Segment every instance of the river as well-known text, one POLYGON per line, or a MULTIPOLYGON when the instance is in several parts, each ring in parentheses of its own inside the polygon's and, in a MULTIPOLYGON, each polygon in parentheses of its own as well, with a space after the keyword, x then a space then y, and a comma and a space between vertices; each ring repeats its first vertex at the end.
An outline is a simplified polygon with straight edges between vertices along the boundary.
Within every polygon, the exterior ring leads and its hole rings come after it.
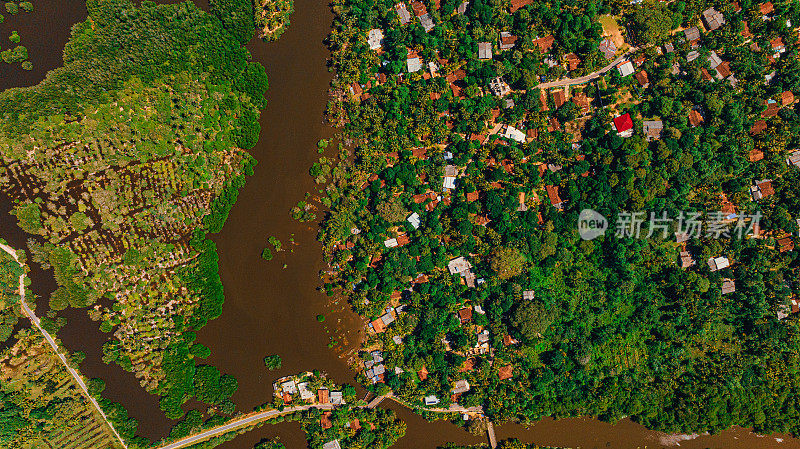
MULTIPOLYGON (((213 350, 208 362, 237 377, 240 388, 233 398, 242 412, 271 399, 271 383, 278 376, 317 368, 338 382, 355 382, 344 355, 358 343, 361 320, 340 304, 332 304, 319 290, 318 271, 324 268, 320 247, 315 239, 317 226, 293 221, 287 211, 305 195, 318 189, 306 172, 317 157, 316 142, 334 132, 322 123, 330 78, 326 63, 328 53, 322 43, 333 17, 327 4, 316 0, 295 0, 295 12, 291 17, 291 25, 279 41, 267 44, 255 39, 248 47, 256 60, 265 66, 269 77, 268 106, 261 116, 262 136, 252 152, 259 162, 240 195, 221 234, 214 236, 219 248, 221 273, 226 295, 223 315, 200 331, 198 340, 213 350), (270 235, 279 238, 286 250, 267 263, 259 257, 270 235), (279 354, 284 364, 279 371, 267 371, 262 363, 264 355, 279 354), (316 321, 317 313, 326 316, 324 324, 316 321), (332 338, 340 343, 332 349, 327 346, 332 338)), ((580 448, 603 448, 670 447, 679 442, 681 448, 800 448, 800 441, 784 436, 761 437, 739 429, 683 441, 647 429, 626 419, 614 425, 590 419, 543 420, 528 429, 513 423, 497 427, 498 438, 516 437, 536 444, 580 448)), ((47 71, 59 66, 70 26, 86 17, 85 3, 78 1, 37 0, 35 13, 10 16, 0 26, 0 36, 4 41, 12 29, 18 30, 35 66, 29 73, 0 63, 0 89, 32 85, 43 79, 47 71)), ((139 433, 154 440, 166 436, 172 424, 159 409, 156 397, 145 394, 132 374, 102 363, 100 348, 109 336, 101 333, 81 309, 64 313, 70 323, 58 334, 68 348, 88 355, 80 367, 87 377, 104 377, 108 386, 103 396, 123 404, 140 423, 139 433)), ((474 436, 447 421, 428 422, 394 402, 386 401, 381 405, 395 410, 408 426, 407 434, 393 447, 400 449, 433 449, 449 441, 467 444, 485 443, 485 436, 474 436)), ((279 436, 289 449, 305 448, 305 439, 296 422, 258 428, 222 445, 221 449, 251 449, 261 438, 279 436)), ((10 206, 5 199, 0 206, 0 234, 16 247, 23 247, 26 237, 8 214, 10 206)), ((31 274, 33 291, 44 298, 38 302, 40 312, 46 308, 46 298, 55 287, 51 273, 34 266, 31 274)))

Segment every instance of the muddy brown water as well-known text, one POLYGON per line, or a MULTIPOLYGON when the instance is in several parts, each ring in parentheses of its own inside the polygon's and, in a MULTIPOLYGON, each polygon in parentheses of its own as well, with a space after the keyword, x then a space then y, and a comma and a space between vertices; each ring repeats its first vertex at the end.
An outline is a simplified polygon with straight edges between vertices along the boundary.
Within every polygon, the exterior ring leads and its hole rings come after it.
MULTIPOLYGON (((295 223, 287 213, 295 203, 317 188, 306 172, 317 157, 316 142, 334 133, 322 121, 330 75, 325 64, 328 54, 322 43, 333 18, 327 3, 316 0, 295 0, 296 11, 291 17, 291 26, 278 42, 266 44, 255 40, 248 46, 255 60, 266 66, 270 85, 267 108, 261 116, 262 133, 258 145, 251 152, 260 161, 239 197, 222 232, 214 237, 219 249, 221 273, 226 295, 223 315, 199 332, 199 341, 213 349, 208 362, 237 377, 240 386, 234 398, 241 412, 272 399, 271 383, 279 376, 317 368, 338 382, 354 382, 354 375, 342 354, 357 344, 361 321, 340 304, 333 304, 318 290, 318 271, 324 268, 319 244, 315 241, 316 225, 295 223), (286 250, 267 263, 259 257, 270 235, 279 238, 286 250), (266 371, 262 357, 271 354, 280 354, 284 364, 279 371, 266 371), (327 316, 324 324, 316 321, 317 313, 327 316), (329 349, 332 339, 340 343, 329 349)), ((497 426, 498 439, 513 437, 542 445, 588 448, 680 447, 685 448, 800 448, 800 441, 786 436, 756 436, 738 427, 714 436, 675 436, 671 440, 626 419, 614 425, 590 419, 543 420, 528 428, 513 423, 497 426)), ((155 440, 167 435, 172 424, 159 409, 157 398, 144 392, 132 374, 101 361, 101 346, 110 337, 100 332, 82 309, 63 312, 69 323, 58 335, 69 349, 87 354, 80 368, 87 377, 102 377, 108 385, 104 397, 122 403, 140 424, 139 434, 155 440)), ((11 30, 18 30, 34 64, 34 70, 27 72, 0 62, 0 89, 33 85, 42 80, 48 70, 58 67, 71 25, 86 18, 85 3, 78 1, 37 0, 35 13, 10 16, 0 26, 0 42, 5 42, 11 30)), ((449 441, 465 444, 485 443, 485 436, 474 436, 445 420, 429 422, 394 402, 386 401, 381 405, 394 410, 409 425, 405 436, 394 446, 399 449, 433 449, 449 441)), ((307 445, 297 423, 285 423, 254 429, 221 446, 225 449, 251 449, 261 438, 278 437, 290 449, 300 449, 307 445)), ((6 197, 0 201, 0 235, 17 248, 24 247, 27 236, 17 227, 6 197)), ((51 271, 32 266, 32 290, 42 298, 37 303, 39 312, 46 310, 47 298, 55 287, 51 271)))

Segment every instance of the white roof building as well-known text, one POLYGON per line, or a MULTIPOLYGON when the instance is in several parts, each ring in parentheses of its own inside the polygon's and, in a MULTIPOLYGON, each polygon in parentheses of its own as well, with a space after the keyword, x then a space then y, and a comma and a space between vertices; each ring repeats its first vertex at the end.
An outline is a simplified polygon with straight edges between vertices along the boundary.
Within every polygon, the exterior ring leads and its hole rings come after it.
POLYGON ((489 42, 482 42, 478 44, 478 59, 485 60, 492 59, 492 44, 489 42))
POLYGON ((333 391, 331 392, 330 393, 330 398, 331 404, 336 405, 340 405, 345 404, 345 402, 343 398, 343 393, 340 391, 333 391))
POLYGON ((453 259, 448 262, 448 269, 451 274, 456 274, 463 275, 465 272, 469 271, 472 267, 471 263, 462 256, 453 259))
POLYGON ((383 33, 381 29, 373 29, 368 32, 368 43, 371 50, 376 50, 380 49, 383 41, 384 37, 383 33))
POLYGON ((418 229, 421 223, 420 220, 420 216, 415 212, 405 219, 416 229, 418 229))
POLYGON ((521 131, 517 129, 512 126, 507 126, 505 133, 504 132, 503 137, 516 141, 521 143, 525 141, 526 135, 521 131))
POLYGON ((470 386, 469 382, 465 379, 461 379, 463 380, 456 381, 454 384, 452 391, 453 394, 460 394, 466 392, 470 390, 470 386))
POLYGON ((333 440, 323 444, 323 449, 341 449, 341 447, 338 438, 337 440, 333 440))
POLYGON ((711 258, 708 260, 708 264, 711 271, 717 271, 724 268, 729 267, 730 265, 729 259, 725 257, 717 257, 715 258, 711 258))
POLYGON ((431 396, 426 396, 423 401, 425 405, 429 406, 438 404, 441 401, 434 395, 429 395, 431 396))
POLYGON ((413 73, 419 71, 422 67, 422 63, 419 57, 416 57, 412 58, 408 58, 407 61, 407 67, 408 73, 413 73))
POLYGON ((633 74, 635 69, 631 61, 628 60, 620 64, 617 68, 620 75, 624 77, 633 74))
POLYGON ((384 243, 385 247, 390 248, 398 246, 398 243, 396 238, 391 238, 384 241, 384 243))
POLYGON ((444 179, 443 184, 443 188, 446 189, 455 189, 456 178, 451 176, 445 176, 444 179))

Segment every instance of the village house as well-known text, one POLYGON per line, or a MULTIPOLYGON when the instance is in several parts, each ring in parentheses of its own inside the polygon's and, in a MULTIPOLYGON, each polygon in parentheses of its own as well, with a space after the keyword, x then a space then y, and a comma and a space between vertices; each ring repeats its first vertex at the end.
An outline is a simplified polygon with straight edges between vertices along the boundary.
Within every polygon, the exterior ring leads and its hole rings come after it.
POLYGON ((493 94, 497 96, 502 97, 506 95, 511 92, 511 90, 507 83, 506 84, 502 76, 491 79, 489 86, 493 94))
POLYGON ((647 72, 645 70, 641 70, 635 74, 635 78, 639 84, 642 88, 648 88, 650 84, 647 72))
POLYGON ((479 42, 478 45, 478 59, 483 60, 487 60, 492 59, 492 44, 489 42, 479 42))
POLYGON ((511 0, 511 4, 510 11, 512 14, 516 12, 518 10, 525 6, 527 6, 535 3, 535 0, 511 0))
POLYGON ((556 108, 557 109, 564 105, 565 104, 567 100, 566 98, 566 94, 564 89, 560 89, 558 90, 557 90, 552 93, 553 99, 554 104, 556 108))
POLYGON ((634 67, 631 61, 630 60, 626 60, 617 66, 617 69, 619 73, 622 77, 625 77, 630 75, 634 73, 634 67))
POLYGON ((644 120, 643 123, 643 132, 646 137, 648 141, 658 140, 661 138, 661 134, 663 130, 663 122, 660 120, 644 120))
POLYGON ((521 131, 509 125, 507 126, 503 136, 504 137, 521 143, 525 141, 526 135, 521 131))
POLYGON ((757 135, 761 134, 764 130, 766 130, 768 126, 765 120, 756 120, 752 126, 749 133, 752 135, 757 135))
POLYGON ((613 120, 614 125, 619 136, 624 138, 629 137, 633 134, 633 124, 632 119, 629 113, 628 113, 615 117, 613 120))
POLYGON ((422 69, 422 62, 420 58, 416 56, 412 57, 407 58, 407 69, 408 73, 414 73, 422 69))
POLYGON ((568 53, 564 57, 566 64, 566 68, 569 72, 577 69, 581 61, 581 59, 574 53, 568 53))
POLYGON ((469 382, 465 379, 463 379, 456 381, 453 385, 452 394, 461 394, 466 392, 470 390, 470 386, 469 382))
POLYGON ((437 396, 433 395, 428 396, 424 397, 423 401, 426 406, 432 406, 438 404, 440 401, 437 396))
POLYGON ((790 235, 785 235, 785 236, 777 239, 776 241, 780 252, 782 253, 794 250, 794 244, 792 239, 790 235))
POLYGON ((457 11, 457 14, 464 15, 466 12, 469 5, 469 1, 468 0, 463 2, 458 6, 456 13, 457 11))
POLYGON ((786 159, 787 165, 792 166, 799 168, 800 168, 800 149, 795 149, 790 152, 788 158, 786 159))
POLYGON ((701 113, 696 109, 692 109, 689 113, 688 118, 689 122, 692 127, 694 127, 698 126, 704 122, 704 119, 701 113))
POLYGON ((764 198, 774 195, 775 192, 772 183, 772 179, 767 179, 763 180, 756 180, 755 185, 750 187, 751 195, 754 201, 758 201, 764 198))
MULTIPOLYGON (((376 350, 369 353, 370 359, 364 361, 365 376, 372 381, 373 384, 383 381, 385 376, 385 367, 383 363, 384 361, 381 351, 376 350)), ((331 402, 335 405, 334 396, 335 392, 331 394, 331 402)))
POLYGON ((617 51, 617 47, 610 38, 606 38, 601 41, 599 45, 598 50, 603 53, 605 58, 608 60, 612 60, 615 56, 617 51))
POLYGON ((711 7, 702 12, 702 17, 703 21, 707 29, 711 31, 715 30, 719 28, 724 25, 725 21, 723 14, 715 9, 716 8, 711 7))
POLYGON ((551 203, 555 208, 559 210, 563 210, 564 206, 564 202, 560 196, 560 187, 553 185, 546 185, 546 191, 551 203))
POLYGON ((476 276, 471 272, 472 264, 462 256, 453 259, 448 262, 448 269, 451 274, 459 274, 464 280, 467 286, 471 288, 474 288, 476 284, 476 276))
POLYGON ((517 39, 517 37, 508 32, 504 31, 500 33, 499 44, 500 50, 506 50, 510 49, 514 47, 517 39))
POLYGON ((382 29, 371 29, 368 34, 368 43, 371 50, 376 50, 380 49, 383 43, 384 37, 382 29))
POLYGON ((534 45, 538 47, 540 52, 542 55, 547 54, 554 43, 555 39, 553 35, 549 35, 544 37, 536 39, 533 42, 534 45))
POLYGON ((513 377, 513 365, 507 365, 500 368, 499 367, 498 373, 500 381, 509 379, 513 377))
POLYGON ((404 3, 397 3, 395 6, 395 10, 399 17, 401 25, 405 25, 409 23, 411 19, 411 16, 404 3))
POLYGON ((774 9, 772 2, 766 2, 759 5, 759 10, 762 16, 762 20, 767 21, 771 20, 774 9))
POLYGON ((721 290, 723 295, 729 294, 735 292, 736 290, 735 283, 733 279, 726 278, 722 280, 722 285, 721 290))
POLYGON ((413 229, 418 229, 421 223, 419 214, 415 212, 414 212, 405 219, 415 228, 413 229))
POLYGON ((691 255, 688 251, 685 250, 680 252, 681 268, 685 269, 694 266, 696 263, 692 256, 691 255))
POLYGON ((342 449, 340 443, 338 439, 337 439, 325 443, 322 448, 323 449, 342 449))
POLYGON ((472 317, 473 309, 469 307, 464 307, 458 311, 456 315, 459 320, 460 324, 464 325, 472 321, 472 317))
POLYGON ((684 30, 684 35, 686 39, 690 44, 691 48, 695 48, 699 46, 700 37, 700 33, 699 29, 695 25, 695 27, 688 28, 684 30))
POLYGON ((730 266, 730 262, 728 258, 721 256, 715 258, 713 257, 708 259, 708 264, 709 268, 712 272, 720 270, 726 268, 730 266))

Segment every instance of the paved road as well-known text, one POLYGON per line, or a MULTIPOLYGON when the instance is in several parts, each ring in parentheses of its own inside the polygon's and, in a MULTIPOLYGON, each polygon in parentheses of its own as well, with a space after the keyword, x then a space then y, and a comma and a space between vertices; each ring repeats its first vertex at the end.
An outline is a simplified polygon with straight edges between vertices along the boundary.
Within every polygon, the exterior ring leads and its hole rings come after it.
POLYGON ((597 78, 615 67, 629 55, 638 49, 637 47, 633 47, 625 53, 604 67, 590 74, 577 78, 567 78, 555 81, 538 84, 537 88, 541 89, 545 89, 570 85, 582 84, 597 78))
POLYGON ((333 405, 305 405, 284 409, 283 411, 275 410, 270 410, 253 414, 228 423, 176 441, 166 445, 158 447, 157 449, 179 449, 244 427, 282 415, 313 408, 318 408, 328 410, 332 409, 333 405))
MULTIPOLYGON (((86 386, 82 378, 78 372, 70 367, 64 354, 60 352, 59 346, 51 336, 41 325, 40 320, 28 306, 26 302, 26 297, 24 281, 25 277, 24 272, 20 275, 19 282, 19 291, 21 308, 23 312, 39 330, 59 358, 66 369, 74 379, 86 397, 103 418, 123 447, 127 449, 127 445, 108 419, 99 405, 93 397, 89 394, 86 386)), ((8 254, 22 267, 17 255, 16 250, 4 244, 0 243, 0 248, 8 254)))

